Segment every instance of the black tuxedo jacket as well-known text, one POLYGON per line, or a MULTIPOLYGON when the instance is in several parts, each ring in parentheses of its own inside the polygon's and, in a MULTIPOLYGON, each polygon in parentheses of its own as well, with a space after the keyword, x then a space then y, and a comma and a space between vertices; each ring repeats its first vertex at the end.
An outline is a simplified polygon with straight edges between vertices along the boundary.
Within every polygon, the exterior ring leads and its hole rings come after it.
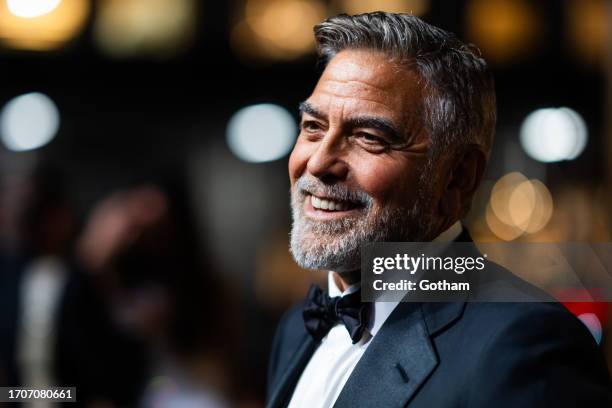
MULTIPOLYGON (((381 328, 354 369, 335 403, 335 407, 548 407, 612 407, 612 386, 609 373, 602 354, 586 327, 561 305, 555 302, 530 302, 494 303, 457 301, 430 303, 400 303, 381 328)), ((304 329, 301 304, 285 314, 277 330, 270 359, 268 379, 268 407, 282 407, 288 404, 301 374, 318 345, 304 329)), ((505 294, 512 290, 526 298, 540 297, 536 289, 499 267, 485 283, 481 283, 485 297, 502 287, 505 294)), ((470 240, 466 233, 457 240, 470 240)))

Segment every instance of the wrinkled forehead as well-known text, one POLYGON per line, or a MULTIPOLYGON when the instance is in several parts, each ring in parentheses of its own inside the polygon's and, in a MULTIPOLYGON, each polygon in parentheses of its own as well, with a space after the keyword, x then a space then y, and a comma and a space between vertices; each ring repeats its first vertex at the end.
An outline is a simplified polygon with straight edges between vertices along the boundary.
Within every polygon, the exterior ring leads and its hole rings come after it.
POLYGON ((398 121, 407 120, 406 115, 413 116, 421 107, 421 84, 416 73, 399 65, 382 52, 370 50, 344 50, 339 53, 329 62, 321 76, 309 101, 317 105, 318 109, 329 110, 342 104, 342 110, 357 111, 366 110, 370 113, 384 114, 398 121))

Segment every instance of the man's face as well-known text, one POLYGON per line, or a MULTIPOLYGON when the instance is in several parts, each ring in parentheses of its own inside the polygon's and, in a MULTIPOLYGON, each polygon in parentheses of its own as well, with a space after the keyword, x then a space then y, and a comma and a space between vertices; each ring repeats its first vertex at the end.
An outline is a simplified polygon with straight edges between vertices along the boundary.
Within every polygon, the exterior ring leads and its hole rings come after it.
POLYGON ((383 54, 367 50, 346 50, 337 54, 328 64, 311 96, 302 105, 301 132, 289 160, 293 216, 294 220, 291 237, 292 252, 300 266, 317 269, 328 269, 340 272, 359 269, 359 251, 361 242, 398 240, 417 241, 430 239, 436 218, 436 178, 431 172, 429 160, 431 141, 423 126, 422 85, 417 74, 400 67, 383 54))

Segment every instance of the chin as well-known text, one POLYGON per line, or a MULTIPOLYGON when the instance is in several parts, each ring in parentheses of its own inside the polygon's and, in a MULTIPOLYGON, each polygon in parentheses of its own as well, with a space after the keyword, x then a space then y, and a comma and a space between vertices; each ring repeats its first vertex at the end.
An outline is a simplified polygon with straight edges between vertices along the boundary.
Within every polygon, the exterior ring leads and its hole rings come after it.
POLYGON ((291 252, 297 264, 302 267, 308 269, 329 270, 341 273, 354 271, 360 268, 360 247, 346 248, 340 248, 336 240, 318 239, 298 240, 292 238, 291 245, 291 252), (305 244, 305 242, 317 242, 313 245, 305 244), (332 241, 328 243, 324 241, 332 241))

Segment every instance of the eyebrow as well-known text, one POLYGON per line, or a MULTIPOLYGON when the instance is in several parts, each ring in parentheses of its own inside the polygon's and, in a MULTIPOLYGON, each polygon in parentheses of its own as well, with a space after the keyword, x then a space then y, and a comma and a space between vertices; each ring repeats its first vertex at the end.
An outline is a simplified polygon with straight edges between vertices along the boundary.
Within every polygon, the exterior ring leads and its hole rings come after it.
MULTIPOLYGON (((405 142, 404 138, 399 130, 388 120, 380 117, 360 116, 362 117, 350 118, 346 121, 346 125, 352 128, 371 128, 379 130, 391 138, 393 143, 401 142, 405 142)), ((300 119, 304 112, 321 120, 327 120, 327 116, 313 106, 309 102, 305 101, 299 104, 300 119)))
POLYGON ((305 101, 299 104, 299 107, 300 117, 305 113, 318 118, 321 119, 326 119, 326 116, 318 110, 312 106, 309 102, 305 101))

